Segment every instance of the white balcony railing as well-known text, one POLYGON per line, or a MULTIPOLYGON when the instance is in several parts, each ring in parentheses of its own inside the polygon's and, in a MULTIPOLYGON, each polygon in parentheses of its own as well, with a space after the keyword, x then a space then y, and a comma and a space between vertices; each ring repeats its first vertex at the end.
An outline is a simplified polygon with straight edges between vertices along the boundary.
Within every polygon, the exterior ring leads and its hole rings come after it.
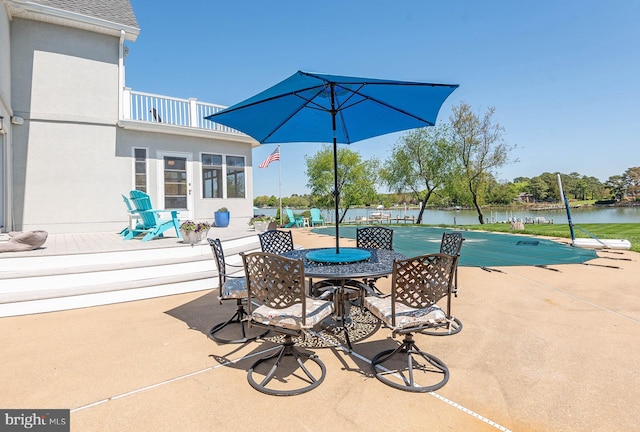
POLYGON ((210 121, 203 118, 226 108, 225 106, 201 102, 194 98, 186 99, 175 98, 136 91, 126 88, 123 95, 124 105, 123 114, 124 120, 158 123, 217 131, 238 134, 243 134, 235 129, 210 121))

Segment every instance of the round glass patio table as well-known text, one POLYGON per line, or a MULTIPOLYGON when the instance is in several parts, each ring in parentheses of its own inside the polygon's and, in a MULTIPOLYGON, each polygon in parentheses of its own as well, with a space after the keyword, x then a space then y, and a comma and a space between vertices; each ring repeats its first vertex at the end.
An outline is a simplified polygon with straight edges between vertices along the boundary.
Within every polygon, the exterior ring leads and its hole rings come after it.
POLYGON ((346 292, 346 287, 353 289, 354 285, 360 289, 366 289, 365 283, 357 279, 384 277, 392 273, 394 260, 406 259, 406 256, 393 250, 352 248, 340 248, 341 254, 344 249, 356 249, 361 257, 366 257, 359 261, 346 263, 342 262, 320 262, 316 259, 306 258, 310 253, 313 258, 317 251, 334 251, 334 248, 322 248, 318 249, 305 249, 289 251, 280 255, 293 259, 303 259, 305 276, 311 279, 315 278, 332 280, 338 287, 334 300, 335 310, 332 323, 326 323, 324 327, 335 332, 340 331, 344 333, 347 344, 350 350, 351 346, 348 331, 349 317, 347 312, 349 308, 346 292))

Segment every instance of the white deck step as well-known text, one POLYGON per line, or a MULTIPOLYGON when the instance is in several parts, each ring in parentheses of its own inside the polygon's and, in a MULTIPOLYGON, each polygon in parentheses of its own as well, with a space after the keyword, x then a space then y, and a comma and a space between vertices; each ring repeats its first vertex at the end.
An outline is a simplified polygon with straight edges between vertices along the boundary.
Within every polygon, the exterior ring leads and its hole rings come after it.
MULTIPOLYGON (((161 249, 52 256, 7 258, 0 261, 0 317, 39 313, 116 303, 217 288, 218 282, 217 273, 210 246, 206 244, 192 247, 177 247, 161 249)), ((229 264, 241 264, 239 252, 260 249, 254 238, 235 239, 222 242, 226 260, 229 264)))
POLYGON ((62 297, 44 299, 0 304, 0 317, 6 317, 58 311, 97 306, 145 299, 212 289, 217 287, 218 283, 217 278, 210 278, 192 281, 150 286, 132 289, 85 294, 62 297))

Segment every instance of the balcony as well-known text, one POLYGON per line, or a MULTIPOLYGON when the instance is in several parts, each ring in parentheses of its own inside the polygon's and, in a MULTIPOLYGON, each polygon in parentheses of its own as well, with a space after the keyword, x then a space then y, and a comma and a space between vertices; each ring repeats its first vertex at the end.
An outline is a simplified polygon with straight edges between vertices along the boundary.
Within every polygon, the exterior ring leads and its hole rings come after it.
POLYGON ((122 120, 178 126, 233 134, 237 135, 246 136, 241 132, 231 128, 205 119, 204 117, 220 111, 226 107, 214 104, 201 102, 194 98, 186 99, 175 98, 148 93, 133 91, 126 87, 123 93, 123 105, 122 120))

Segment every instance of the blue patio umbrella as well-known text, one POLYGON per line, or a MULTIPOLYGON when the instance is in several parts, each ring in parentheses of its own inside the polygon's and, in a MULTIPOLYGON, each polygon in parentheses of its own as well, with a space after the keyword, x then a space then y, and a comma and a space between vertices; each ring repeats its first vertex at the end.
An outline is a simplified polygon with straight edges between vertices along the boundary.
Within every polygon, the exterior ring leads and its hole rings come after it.
POLYGON ((347 144, 393 132, 434 125, 442 104, 458 85, 400 81, 329 75, 299 71, 293 75, 261 93, 204 118, 238 130, 252 137, 261 143, 312 142, 333 143, 334 163, 334 181, 336 249, 334 253, 339 254, 339 198, 337 162, 337 143, 347 144))

